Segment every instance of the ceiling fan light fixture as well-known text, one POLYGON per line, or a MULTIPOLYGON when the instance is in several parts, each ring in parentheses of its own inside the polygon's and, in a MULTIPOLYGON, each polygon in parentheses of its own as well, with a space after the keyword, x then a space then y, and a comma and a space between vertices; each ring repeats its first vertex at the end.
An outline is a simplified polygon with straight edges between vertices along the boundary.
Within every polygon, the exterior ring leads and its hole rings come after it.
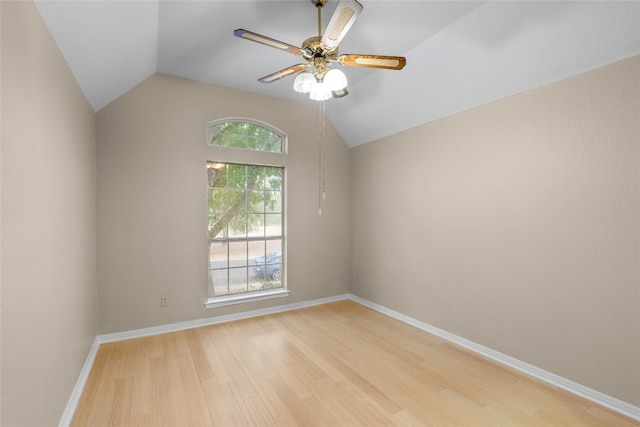
POLYGON ((332 96, 331 90, 329 90, 324 82, 319 82, 314 85, 309 94, 310 99, 317 101, 324 101, 330 99, 332 96))
POLYGON ((346 76, 342 71, 338 69, 332 68, 326 74, 323 81, 330 91, 339 91, 347 87, 347 80, 346 76))
POLYGON ((311 72, 306 71, 298 74, 294 82, 293 87, 296 92, 301 93, 310 93, 316 84, 316 80, 311 72))

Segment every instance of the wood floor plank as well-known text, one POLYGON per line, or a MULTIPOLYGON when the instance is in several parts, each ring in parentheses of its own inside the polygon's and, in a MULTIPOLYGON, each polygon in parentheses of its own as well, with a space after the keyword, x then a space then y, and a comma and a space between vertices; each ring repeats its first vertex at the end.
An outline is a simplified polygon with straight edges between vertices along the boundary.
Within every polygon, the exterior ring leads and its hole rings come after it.
POLYGON ((213 380, 209 379, 202 382, 201 385, 203 394, 210 416, 213 426, 233 426, 233 419, 223 396, 223 392, 218 384, 213 380))
POLYGON ((341 301, 315 307, 131 340, 100 345, 71 426, 373 426, 390 425, 405 426, 538 426, 543 425, 640 427, 640 423, 479 356, 434 336, 351 301, 341 301))

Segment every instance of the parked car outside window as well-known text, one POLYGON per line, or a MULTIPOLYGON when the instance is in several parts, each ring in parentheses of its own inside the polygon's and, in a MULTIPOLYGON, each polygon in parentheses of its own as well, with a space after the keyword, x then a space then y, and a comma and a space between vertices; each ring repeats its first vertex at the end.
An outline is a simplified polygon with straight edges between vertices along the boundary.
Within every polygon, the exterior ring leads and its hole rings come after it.
POLYGON ((266 279, 272 279, 278 281, 281 279, 282 273, 282 251, 275 251, 270 253, 265 257, 259 257, 254 260, 254 271, 258 277, 263 277, 266 279))

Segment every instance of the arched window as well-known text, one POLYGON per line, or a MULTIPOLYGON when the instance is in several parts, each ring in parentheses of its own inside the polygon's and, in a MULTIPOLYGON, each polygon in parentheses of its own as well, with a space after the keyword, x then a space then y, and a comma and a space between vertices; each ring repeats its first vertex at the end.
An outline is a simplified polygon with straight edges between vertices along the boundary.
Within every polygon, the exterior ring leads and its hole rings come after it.
POLYGON ((216 160, 207 159, 208 228, 207 237, 209 248, 208 300, 207 307, 212 307, 288 295, 285 284, 284 198, 285 194, 285 167, 271 164, 248 164, 225 161, 224 151, 231 148, 274 153, 284 153, 287 139, 284 134, 264 124, 244 119, 228 119, 209 123, 207 127, 207 144, 214 148, 210 153, 216 160))
POLYGON ((215 121, 208 124, 207 131, 207 142, 209 146, 235 148, 278 153, 285 153, 285 136, 279 131, 264 124, 244 119, 227 119, 220 121, 215 121))

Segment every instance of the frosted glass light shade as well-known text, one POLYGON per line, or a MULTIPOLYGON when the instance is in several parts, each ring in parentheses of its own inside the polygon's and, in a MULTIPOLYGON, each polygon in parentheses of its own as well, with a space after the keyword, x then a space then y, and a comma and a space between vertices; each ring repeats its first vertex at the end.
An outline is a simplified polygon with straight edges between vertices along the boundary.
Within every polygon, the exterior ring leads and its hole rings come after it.
POLYGON ((330 69, 324 77, 323 81, 330 91, 337 91, 346 88, 347 84, 347 79, 345 75, 341 70, 337 69, 330 69))
POLYGON ((301 93, 310 93, 312 89, 316 84, 316 80, 312 73, 308 72, 303 72, 298 74, 298 75, 294 81, 293 87, 296 92, 301 93))
POLYGON ((312 89, 309 95, 312 100, 319 101, 329 100, 332 96, 331 91, 327 88, 325 83, 319 81, 312 89))

